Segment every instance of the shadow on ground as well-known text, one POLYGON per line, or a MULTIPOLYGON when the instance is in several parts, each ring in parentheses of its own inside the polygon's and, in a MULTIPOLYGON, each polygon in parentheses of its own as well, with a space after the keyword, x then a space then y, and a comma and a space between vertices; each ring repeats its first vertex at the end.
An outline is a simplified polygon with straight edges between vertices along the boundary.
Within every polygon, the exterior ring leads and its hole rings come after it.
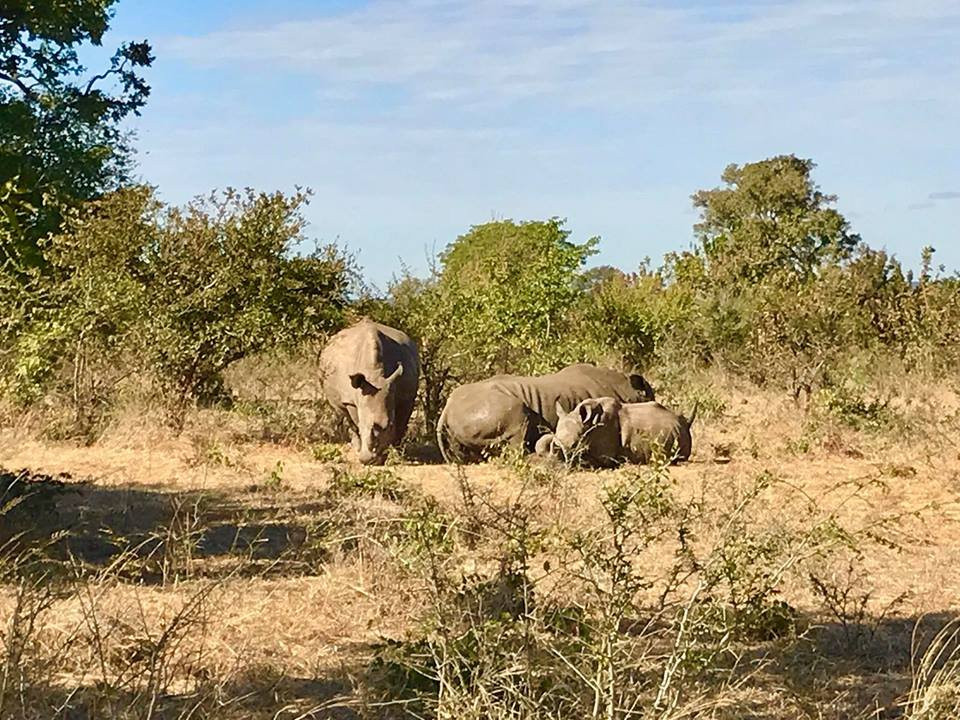
POLYGON ((75 560, 87 567, 107 567, 122 555, 136 560, 137 580, 156 583, 177 564, 227 557, 246 562, 246 572, 305 573, 327 560, 329 540, 343 519, 338 513, 335 498, 319 493, 313 496, 279 494, 255 488, 233 494, 206 491, 172 493, 163 490, 99 485, 65 475, 50 476, 0 470, 0 547, 9 552, 27 548, 50 560, 75 560))
POLYGON ((140 691, 122 690, 101 685, 87 685, 71 688, 29 685, 26 692, 7 698, 6 711, 24 719, 97 720, 108 718, 120 720, 148 717, 158 720, 242 720, 277 720, 281 718, 307 720, 354 720, 361 717, 355 691, 346 672, 328 677, 304 678, 282 676, 269 668, 252 667, 228 682, 221 684, 201 680, 189 692, 182 694, 151 693, 148 684, 140 691))
MULTIPOLYGON (((234 558, 256 572, 309 573, 326 560, 326 543, 334 533, 338 496, 322 493, 293 495, 259 491, 244 493, 170 493, 157 489, 106 487, 64 476, 53 477, 0 471, 0 547, 30 546, 46 548, 53 559, 73 557, 94 568, 107 566, 132 547, 138 560, 136 580, 147 583, 164 581, 164 563, 183 562, 178 552, 200 560, 234 558)), ((882 720, 903 717, 916 661, 938 631, 958 616, 956 608, 916 617, 861 617, 843 622, 808 616, 798 618, 801 635, 740 645, 735 659, 716 669, 716 676, 743 682, 748 692, 728 717, 779 720, 787 718, 872 718, 882 720)), ((364 695, 350 679, 365 676, 362 664, 336 678, 290 678, 255 667, 226 685, 201 677, 193 694, 158 697, 153 718, 258 717, 357 718, 356 698, 364 695), (336 700, 344 696, 354 699, 345 704, 336 700)), ((23 717, 143 717, 142 697, 87 686, 70 695, 57 688, 35 689, 46 712, 23 717)), ((372 688, 378 696, 403 701, 405 688, 372 688)))

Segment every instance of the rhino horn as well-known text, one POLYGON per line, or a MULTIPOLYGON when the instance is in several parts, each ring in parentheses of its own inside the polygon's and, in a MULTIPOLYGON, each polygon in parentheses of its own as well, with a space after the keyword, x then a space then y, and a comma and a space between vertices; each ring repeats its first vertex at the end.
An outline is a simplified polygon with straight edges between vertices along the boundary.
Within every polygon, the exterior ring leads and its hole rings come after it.
POLYGON ((399 363, 395 371, 391 375, 386 378, 385 384, 390 385, 388 384, 392 383, 402 376, 404 368, 402 363, 399 363))
POLYGON ((602 414, 602 408, 598 402, 588 401, 584 401, 579 408, 581 422, 585 425, 589 424, 593 425, 598 423, 602 414))

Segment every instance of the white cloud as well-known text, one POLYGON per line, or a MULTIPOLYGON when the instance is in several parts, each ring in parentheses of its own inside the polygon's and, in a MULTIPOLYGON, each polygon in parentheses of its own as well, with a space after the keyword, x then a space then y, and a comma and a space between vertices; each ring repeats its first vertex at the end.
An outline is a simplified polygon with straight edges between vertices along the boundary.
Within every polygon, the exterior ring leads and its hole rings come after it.
POLYGON ((376 0, 357 9, 298 22, 280 22, 268 27, 171 38, 161 44, 161 52, 201 65, 236 65, 310 74, 326 92, 342 92, 358 85, 403 87, 411 105, 461 104, 466 107, 497 108, 520 100, 545 100, 565 106, 637 108, 680 97, 697 100, 708 96, 737 104, 805 92, 821 94, 831 87, 845 94, 860 90, 883 100, 882 86, 940 90, 960 78, 960 61, 952 49, 960 23, 960 5, 953 0, 802 0, 729 4, 655 4, 621 0, 512 1, 494 0, 376 0), (927 47, 922 63, 901 49, 927 47))
MULTIPOLYGON (((364 265, 382 280, 399 254, 417 264, 424 246, 443 245, 473 222, 482 222, 493 213, 520 218, 566 215, 579 236, 604 235, 604 260, 630 267, 642 257, 685 246, 690 237, 689 192, 716 184, 724 165, 791 151, 819 161, 818 180, 840 203, 869 242, 944 245, 960 202, 914 203, 928 212, 906 211, 918 188, 950 188, 956 184, 956 120, 960 115, 960 55, 954 48, 960 29, 960 2, 953 0, 476 0, 372 0, 359 8, 315 14, 309 19, 248 26, 202 35, 170 37, 157 42, 158 63, 177 59, 195 68, 196 80, 176 62, 166 84, 159 83, 139 127, 145 175, 174 200, 223 185, 289 188, 297 182, 318 190, 310 211, 317 235, 359 248, 364 265)), ((944 260, 960 267, 959 255, 944 260)))

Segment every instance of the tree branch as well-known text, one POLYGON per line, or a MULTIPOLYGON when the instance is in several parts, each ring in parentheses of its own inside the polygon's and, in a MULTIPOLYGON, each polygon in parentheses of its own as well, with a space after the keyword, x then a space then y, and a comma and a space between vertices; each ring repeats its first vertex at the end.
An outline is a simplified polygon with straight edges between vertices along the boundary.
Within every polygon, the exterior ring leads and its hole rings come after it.
POLYGON ((7 74, 6 72, 0 71, 0 80, 5 81, 14 85, 18 88, 31 100, 35 101, 39 99, 38 95, 34 91, 31 87, 27 85, 21 80, 15 76, 7 74))
POLYGON ((83 94, 84 96, 88 96, 91 92, 95 83, 106 79, 111 75, 122 73, 130 58, 124 58, 122 62, 118 65, 115 65, 101 73, 93 76, 87 84, 83 94))

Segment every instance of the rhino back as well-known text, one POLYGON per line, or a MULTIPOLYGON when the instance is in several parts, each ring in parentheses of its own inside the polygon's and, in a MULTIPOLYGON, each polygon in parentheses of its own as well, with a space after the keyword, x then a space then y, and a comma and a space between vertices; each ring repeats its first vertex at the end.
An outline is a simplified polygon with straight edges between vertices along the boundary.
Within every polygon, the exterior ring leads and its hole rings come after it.
MULTIPOLYGON (((621 441, 625 451, 629 455, 631 450, 635 454, 648 455, 651 443, 660 444, 668 456, 672 454, 675 446, 685 428, 683 423, 677 414, 657 402, 643 402, 622 405, 620 412, 621 441)), ((685 452, 689 456, 689 441, 685 452)))
POLYGON ((625 403, 635 403, 645 399, 643 391, 634 387, 629 378, 620 372, 587 364, 578 364, 569 366, 554 374, 528 379, 524 387, 524 398, 529 408, 543 418, 552 428, 557 424, 556 404, 558 400, 568 411, 582 401, 590 398, 611 397, 625 403))

